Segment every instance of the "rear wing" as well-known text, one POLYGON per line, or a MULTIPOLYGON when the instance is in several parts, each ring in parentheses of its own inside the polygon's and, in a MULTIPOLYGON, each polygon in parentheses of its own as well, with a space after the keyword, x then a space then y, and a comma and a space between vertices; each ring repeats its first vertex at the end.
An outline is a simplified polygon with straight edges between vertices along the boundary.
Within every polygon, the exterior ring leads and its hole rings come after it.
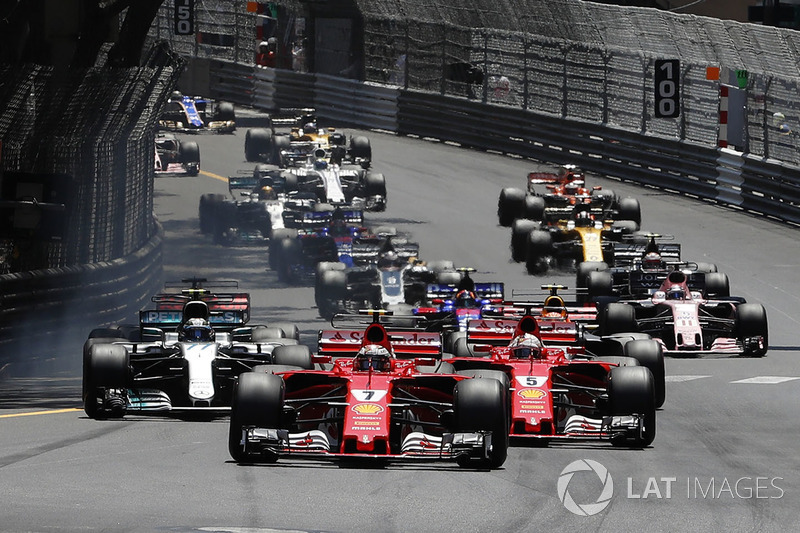
MULTIPOLYGON (((629 273, 629 285, 631 293, 652 293, 660 289, 670 272, 662 271, 653 272, 638 270, 634 270, 629 273)), ((686 284, 690 290, 703 292, 705 289, 705 272, 690 271, 686 273, 686 284)))
MULTIPOLYGON (((139 312, 139 323, 140 327, 153 327, 165 330, 176 330, 182 321, 182 310, 144 310, 139 312)), ((213 312, 209 319, 210 324, 214 329, 221 330, 225 330, 243 326, 246 322, 246 317, 244 312, 240 310, 226 310, 228 311, 213 312)))
POLYGON ((231 194, 235 190, 253 190, 259 183, 259 177, 251 176, 228 176, 228 187, 231 194))
POLYGON ((552 184, 564 181, 562 177, 558 174, 550 172, 530 172, 528 175, 528 184, 552 184))
MULTIPOLYGON (((503 282, 482 282, 474 284, 474 291, 478 299, 500 300, 504 299, 505 291, 503 282)), ((428 284, 426 291, 426 297, 429 301, 435 299, 440 299, 445 300, 454 298, 458 291, 458 284, 428 284)))
MULTIPOLYGON (((628 242, 614 243, 613 266, 620 266, 625 267, 634 265, 638 261, 642 260, 647 250, 648 244, 636 244, 628 242)), ((679 262, 681 259, 681 245, 678 243, 658 243, 658 252, 661 256, 662 261, 669 262, 679 262)))
MULTIPOLYGON (((500 318, 498 319, 485 319, 469 320, 467 328, 467 344, 480 344, 494 346, 507 346, 512 339, 519 323, 519 318, 500 318)), ((582 336, 583 326, 575 322, 558 320, 552 320, 545 318, 537 318, 540 336, 545 345, 565 343, 575 344, 582 336)))
MULTIPOLYGON (((401 359, 412 359, 416 357, 430 357, 441 358, 442 352, 442 344, 441 333, 414 331, 387 331, 391 345, 396 356, 401 359)), ((319 353, 323 355, 328 355, 334 357, 354 357, 362 346, 364 330, 333 329, 335 330, 321 330, 318 337, 319 353)))

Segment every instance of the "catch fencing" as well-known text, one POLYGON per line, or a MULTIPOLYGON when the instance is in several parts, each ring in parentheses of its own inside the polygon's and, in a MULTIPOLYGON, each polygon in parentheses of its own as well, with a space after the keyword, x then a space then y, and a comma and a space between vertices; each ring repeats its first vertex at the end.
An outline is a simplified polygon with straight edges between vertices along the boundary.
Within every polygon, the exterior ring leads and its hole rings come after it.
POLYGON ((0 283, 0 368, 11 359, 30 359, 33 342, 44 343, 71 331, 84 335, 90 327, 131 316, 161 284, 161 230, 153 215, 154 135, 160 113, 186 62, 163 45, 152 48, 140 67, 127 69, 99 67, 63 70, 38 65, 0 67, 0 139, 2 146, 3 193, 13 195, 2 199, 6 208, 0 226, 6 232, 15 230, 2 241, 0 283), (14 197, 26 188, 7 186, 13 176, 31 177, 58 194, 50 194, 63 209, 57 235, 40 236, 34 230, 16 228, 18 214, 12 205, 28 197, 14 197))
MULTIPOLYGON (((349 50, 358 74, 339 75, 398 88, 464 98, 560 118, 593 122, 645 135, 718 147, 720 139, 720 84, 730 84, 740 94, 743 105, 728 113, 742 123, 728 143, 749 154, 800 165, 800 103, 797 98, 800 75, 800 31, 668 12, 647 8, 631 8, 573 0, 352 0, 363 20, 363 46, 349 50), (679 115, 673 119, 655 116, 655 61, 664 59, 679 59, 679 115), (722 78, 714 79, 718 68, 722 78)), ((227 47, 217 38, 207 45, 195 36, 171 36, 172 13, 166 1, 152 38, 168 38, 174 48, 186 56, 254 65, 255 49, 270 19, 284 54, 299 48, 314 72, 334 75, 323 60, 340 53, 343 43, 320 40, 308 29, 334 17, 322 4, 285 0, 260 4, 277 6, 277 21, 248 9, 248 3, 231 0, 196 0, 196 25, 199 35, 227 34, 227 47)))

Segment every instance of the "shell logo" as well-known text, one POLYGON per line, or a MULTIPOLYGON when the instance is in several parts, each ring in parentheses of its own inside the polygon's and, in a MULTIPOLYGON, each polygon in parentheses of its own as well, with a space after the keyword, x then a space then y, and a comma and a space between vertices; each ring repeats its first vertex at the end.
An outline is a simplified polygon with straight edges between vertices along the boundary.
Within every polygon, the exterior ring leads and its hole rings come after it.
POLYGON ((362 403, 354 406, 352 408, 353 411, 359 414, 366 415, 371 415, 380 413, 384 411, 383 407, 377 404, 369 403, 362 403))
POLYGON ((523 389, 517 393, 523 398, 528 399, 541 399, 546 397, 546 392, 539 389, 523 389))

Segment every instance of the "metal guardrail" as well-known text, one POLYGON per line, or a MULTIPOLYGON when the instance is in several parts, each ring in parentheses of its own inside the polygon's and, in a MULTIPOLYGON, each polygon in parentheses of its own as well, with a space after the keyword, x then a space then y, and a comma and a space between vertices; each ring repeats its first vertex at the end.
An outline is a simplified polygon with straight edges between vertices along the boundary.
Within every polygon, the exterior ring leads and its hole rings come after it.
POLYGON ((313 102, 320 115, 331 120, 365 128, 380 129, 455 142, 471 147, 521 156, 555 164, 578 164, 589 172, 691 196, 761 214, 790 223, 800 223, 800 167, 786 163, 692 142, 647 135, 598 123, 533 112, 510 106, 486 103, 476 100, 356 81, 336 77, 270 69, 259 69, 255 77, 254 98, 242 93, 236 103, 268 109, 305 106, 313 102))
MULTIPOLYGON (((55 345, 66 345, 63 340, 65 336, 84 338, 91 328, 120 321, 133 321, 135 314, 161 285, 163 276, 162 261, 163 230, 159 224, 157 233, 141 248, 128 256, 110 261, 78 266, 68 266, 36 271, 0 275, 0 285, 3 289, 0 298, 0 367, 30 359, 46 348, 52 351, 55 345)), ((65 360, 79 355, 75 353, 62 353, 58 356, 65 360)))

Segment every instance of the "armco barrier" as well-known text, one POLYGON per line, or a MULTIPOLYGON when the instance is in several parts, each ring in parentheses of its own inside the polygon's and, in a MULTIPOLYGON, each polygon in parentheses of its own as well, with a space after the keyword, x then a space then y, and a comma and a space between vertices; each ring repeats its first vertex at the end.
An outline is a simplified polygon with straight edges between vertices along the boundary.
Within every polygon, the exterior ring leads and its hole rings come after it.
MULTIPOLYGON (((611 128, 599 123, 565 119, 558 116, 522 110, 516 107, 484 103, 477 100, 365 83, 329 76, 280 70, 257 68, 253 93, 239 92, 237 103, 271 110, 283 107, 305 107, 314 104, 320 116, 333 121, 366 128, 380 129, 456 142, 465 146, 511 154, 557 164, 574 163, 595 174, 617 178, 728 205, 793 223, 800 223, 800 167, 685 141, 645 135, 640 132, 611 128)), ((221 90, 230 95, 238 81, 220 76, 221 82, 231 87, 221 90)), ((224 69, 220 60, 216 68, 224 69)))
MULTIPOLYGON (((29 362, 45 349, 54 350, 54 346, 64 346, 64 337, 85 338, 91 328, 123 321, 135 321, 136 313, 161 286, 163 277, 162 256, 163 231, 159 225, 158 231, 145 246, 133 254, 116 260, 86 265, 0 275, 0 369, 10 363, 29 362)), ((66 358, 69 354, 59 354, 66 358)))

